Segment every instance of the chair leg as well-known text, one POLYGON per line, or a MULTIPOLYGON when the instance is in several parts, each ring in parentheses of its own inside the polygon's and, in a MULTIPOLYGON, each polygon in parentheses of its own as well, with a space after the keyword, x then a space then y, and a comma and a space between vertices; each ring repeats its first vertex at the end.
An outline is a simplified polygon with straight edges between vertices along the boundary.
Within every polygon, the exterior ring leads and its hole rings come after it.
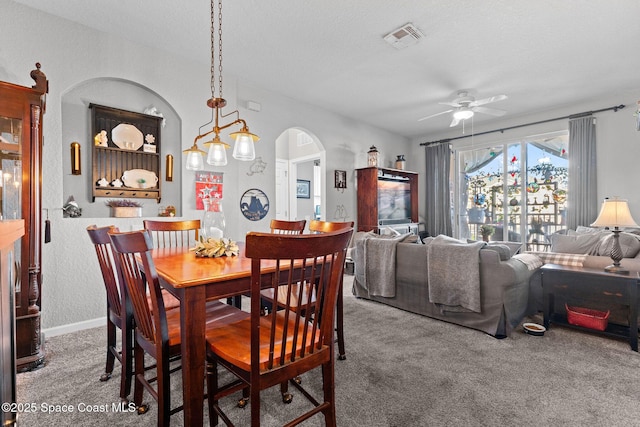
POLYGON ((144 377, 145 368, 144 367, 144 352, 142 348, 136 343, 134 350, 135 362, 135 372, 134 395, 134 403, 137 408, 137 412, 140 414, 146 413, 148 409, 148 406, 142 404, 142 400, 144 388, 144 386, 140 377, 144 377))
POLYGON ((111 378, 114 366, 116 346, 116 327, 108 318, 107 323, 107 349, 105 371, 100 377, 100 381, 107 381, 111 378))
POLYGON ((291 403, 293 399, 293 395, 292 394, 288 392, 288 381, 283 381, 285 382, 280 383, 280 387, 282 398, 283 403, 287 404, 291 403))
POLYGON ((157 374, 158 408, 158 426, 162 427, 170 425, 171 408, 170 389, 170 374, 169 359, 163 359, 162 363, 157 363, 156 374, 157 374))
MULTIPOLYGON (((218 415, 215 409, 218 403, 216 398, 216 394, 218 387, 217 365, 215 362, 207 361, 206 366, 206 379, 208 400, 209 422, 210 426, 218 426, 218 415)), ((208 359, 211 360, 212 356, 209 356, 208 359)))
POLYGON ((251 427, 260 427, 260 390, 259 386, 258 381, 254 382, 252 377, 252 382, 249 393, 250 393, 251 413, 251 427))
POLYGON ((130 321, 122 325, 121 334, 122 347, 121 354, 121 377, 120 396, 122 400, 127 400, 131 390, 133 371, 133 326, 130 321))
POLYGON ((346 360, 344 337, 343 318, 343 292, 342 281, 341 281, 338 292, 338 299, 336 309, 337 314, 336 325, 339 355, 338 360, 346 360))
POLYGON ((333 356, 329 362, 322 365, 323 390, 324 394, 324 401, 329 402, 329 406, 324 410, 322 411, 325 417, 325 425, 328 427, 335 427, 337 422, 336 420, 335 403, 335 382, 334 373, 333 356))

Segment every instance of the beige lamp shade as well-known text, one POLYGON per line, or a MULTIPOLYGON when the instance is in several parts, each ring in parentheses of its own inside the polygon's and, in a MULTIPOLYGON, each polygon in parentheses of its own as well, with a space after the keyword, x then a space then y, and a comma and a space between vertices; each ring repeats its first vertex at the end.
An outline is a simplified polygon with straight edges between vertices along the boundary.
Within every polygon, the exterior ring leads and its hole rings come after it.
POLYGON ((591 226, 598 227, 638 227, 638 226, 632 217, 628 205, 627 200, 615 198, 613 199, 605 199, 603 202, 600 213, 595 222, 591 224, 591 226))

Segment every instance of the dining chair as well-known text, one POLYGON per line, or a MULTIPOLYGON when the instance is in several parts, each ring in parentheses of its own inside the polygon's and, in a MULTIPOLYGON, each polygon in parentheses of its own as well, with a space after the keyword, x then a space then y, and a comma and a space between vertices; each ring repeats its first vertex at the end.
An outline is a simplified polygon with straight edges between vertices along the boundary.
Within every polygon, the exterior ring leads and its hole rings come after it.
POLYGON ((108 230, 118 231, 114 226, 97 227, 96 225, 91 225, 86 229, 95 248, 107 296, 107 353, 105 371, 100 378, 100 381, 106 381, 111 378, 116 358, 121 364, 120 399, 126 400, 131 388, 133 351, 132 332, 133 325, 131 313, 127 314, 122 291, 116 278, 117 274, 113 261, 113 255, 108 230), (121 351, 117 347, 117 330, 121 330, 121 351))
POLYGON ((299 220, 293 221, 272 219, 270 223, 270 228, 272 233, 277 234, 302 234, 305 228, 306 220, 299 220))
MULTIPOLYGON (((148 406, 141 403, 145 388, 158 403, 158 426, 169 425, 171 415, 182 410, 182 405, 171 409, 170 382, 170 374, 177 369, 170 369, 170 361, 177 359, 180 355, 181 342, 180 319, 180 310, 166 310, 162 296, 159 280, 151 254, 153 243, 151 235, 147 229, 127 233, 109 232, 119 279, 125 286, 127 297, 132 306, 135 323, 134 340, 135 369, 134 402, 140 414, 148 411, 148 406), (145 354, 156 360, 156 378, 145 378, 145 354), (149 290, 151 297, 150 306, 145 289, 149 290), (153 387, 153 382, 157 383, 157 388, 153 387)), ((206 307, 206 335, 209 336, 213 329, 226 326, 249 317, 249 314, 219 301, 208 301, 206 307)))
POLYGON ((155 247, 182 247, 194 245, 199 236, 199 231, 201 227, 201 223, 198 218, 193 220, 179 220, 173 221, 143 220, 143 227, 151 232, 155 247))
MULTIPOLYGON (((143 220, 143 229, 149 230, 156 248, 173 247, 187 247, 195 244, 198 239, 201 223, 198 218, 193 220, 178 220, 172 221, 150 220, 143 220)), ((164 295, 165 308, 169 309, 179 306, 179 301, 169 293, 164 295)))
POLYGON ((228 425, 233 425, 219 405, 220 399, 241 389, 249 388, 252 426, 260 426, 260 392, 310 370, 321 367, 323 388, 323 396, 319 401, 299 384, 291 381, 313 405, 312 409, 297 417, 289 425, 296 425, 322 411, 327 426, 335 426, 334 331, 334 314, 340 281, 343 273, 346 251, 354 229, 345 229, 332 233, 295 235, 285 235, 251 232, 246 235, 245 254, 251 261, 251 318, 215 330, 207 338, 207 382, 210 425, 217 425, 219 417, 228 425), (317 304, 307 299, 293 311, 289 305, 291 298, 287 299, 281 310, 274 310, 266 316, 261 315, 260 294, 262 286, 275 290, 278 286, 285 285, 290 293, 297 283, 308 283, 317 297, 317 304), (222 366, 235 375, 235 380, 219 386, 218 365, 222 366), (263 281, 264 267, 269 269, 269 279, 263 281))
MULTIPOLYGON (((299 220, 293 221, 272 219, 270 222, 271 233, 276 234, 288 234, 295 235, 303 233, 306 225, 306 220, 299 220)), ((272 310, 273 306, 273 294, 265 290, 262 301, 263 309, 263 314, 265 314, 272 310)))
MULTIPOLYGON (((343 317, 343 290, 342 277, 339 289, 336 311, 336 330, 338 342, 338 355, 339 360, 346 360, 346 354, 344 338, 343 317)), ((317 220, 311 220, 309 227, 310 233, 319 233, 332 232, 348 228, 353 228, 354 224, 354 221, 340 222, 332 222, 317 220)))

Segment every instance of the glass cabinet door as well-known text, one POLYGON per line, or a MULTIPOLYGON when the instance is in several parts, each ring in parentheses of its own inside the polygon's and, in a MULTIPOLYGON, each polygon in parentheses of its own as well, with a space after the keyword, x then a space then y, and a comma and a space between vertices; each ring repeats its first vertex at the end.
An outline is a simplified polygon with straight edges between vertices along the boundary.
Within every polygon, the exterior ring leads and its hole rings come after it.
POLYGON ((22 141, 22 120, 10 117, 0 116, 0 171, 1 176, 0 183, 0 220, 19 219, 23 217, 22 212, 21 194, 22 192, 22 157, 21 153, 22 141))

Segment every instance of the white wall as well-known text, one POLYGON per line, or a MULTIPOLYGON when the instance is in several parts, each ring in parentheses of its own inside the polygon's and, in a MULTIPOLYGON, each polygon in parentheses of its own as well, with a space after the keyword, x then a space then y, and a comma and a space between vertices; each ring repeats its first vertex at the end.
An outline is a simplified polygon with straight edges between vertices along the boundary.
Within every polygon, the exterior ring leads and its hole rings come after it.
MULTIPOLYGON (((190 147, 200 126, 209 121, 211 112, 205 105, 210 83, 209 52, 203 52, 202 62, 198 63, 165 53, 160 49, 141 46, 23 6, 7 0, 0 0, 3 20, 0 30, 0 80, 28 86, 34 84, 28 74, 39 61, 50 83, 43 133, 45 142, 43 154, 43 207, 48 209, 52 227, 52 242, 42 246, 42 326, 45 330, 92 320, 105 316, 106 300, 97 262, 85 229, 90 224, 115 224, 122 230, 141 229, 142 219, 90 218, 63 218, 61 208, 64 202, 63 188, 63 156, 68 156, 70 141, 62 140, 62 98, 65 93, 85 81, 102 78, 121 79, 137 83, 158 94, 176 111, 182 122, 182 138, 177 151, 190 147)), ((252 222, 245 219, 240 212, 239 201, 243 192, 251 188, 260 188, 275 201, 275 140, 286 129, 296 127, 307 129, 321 140, 327 152, 327 182, 332 183, 334 169, 349 170, 347 191, 338 192, 328 185, 327 204, 327 219, 331 220, 338 204, 345 206, 349 220, 355 220, 355 190, 354 169, 366 166, 366 150, 373 143, 384 153, 389 149, 389 158, 393 159, 398 146, 408 145, 407 139, 316 107, 298 102, 269 91, 244 85, 233 76, 225 75, 225 97, 229 104, 225 111, 232 111, 236 104, 251 130, 262 138, 256 145, 256 154, 268 164, 264 172, 251 174, 249 162, 238 162, 231 158, 227 167, 214 169, 224 171, 224 206, 229 237, 240 241, 249 230, 267 231, 274 211, 261 221, 252 222), (258 102, 263 106, 259 113, 245 109, 247 99, 258 102)), ((202 211, 195 211, 194 174, 184 171, 182 183, 182 211, 185 218, 201 217, 202 211)), ((179 155, 174 161, 185 161, 179 155)))
MULTIPOLYGON (((474 127, 476 133, 566 116, 579 113, 607 108, 622 104, 626 107, 617 111, 608 111, 595 114, 596 120, 597 164, 597 192, 598 198, 617 196, 628 199, 631 212, 636 222, 640 221, 640 192, 637 188, 640 181, 640 169, 638 165, 640 158, 640 132, 635 130, 636 117, 634 115, 640 94, 640 90, 636 93, 618 93, 602 99, 595 99, 591 102, 537 113, 521 117, 507 118, 498 124, 474 127)), ((538 135, 568 129, 568 120, 560 120, 506 131, 461 139, 452 142, 454 148, 485 145, 489 143, 510 141, 527 136, 538 135)), ((463 136, 460 128, 451 132, 414 139, 411 148, 412 155, 407 158, 415 163, 409 169, 424 171, 425 167, 424 147, 419 143, 463 136)), ((420 211, 423 218, 426 207, 424 198, 425 178, 421 173, 419 182, 420 192, 420 211)))

